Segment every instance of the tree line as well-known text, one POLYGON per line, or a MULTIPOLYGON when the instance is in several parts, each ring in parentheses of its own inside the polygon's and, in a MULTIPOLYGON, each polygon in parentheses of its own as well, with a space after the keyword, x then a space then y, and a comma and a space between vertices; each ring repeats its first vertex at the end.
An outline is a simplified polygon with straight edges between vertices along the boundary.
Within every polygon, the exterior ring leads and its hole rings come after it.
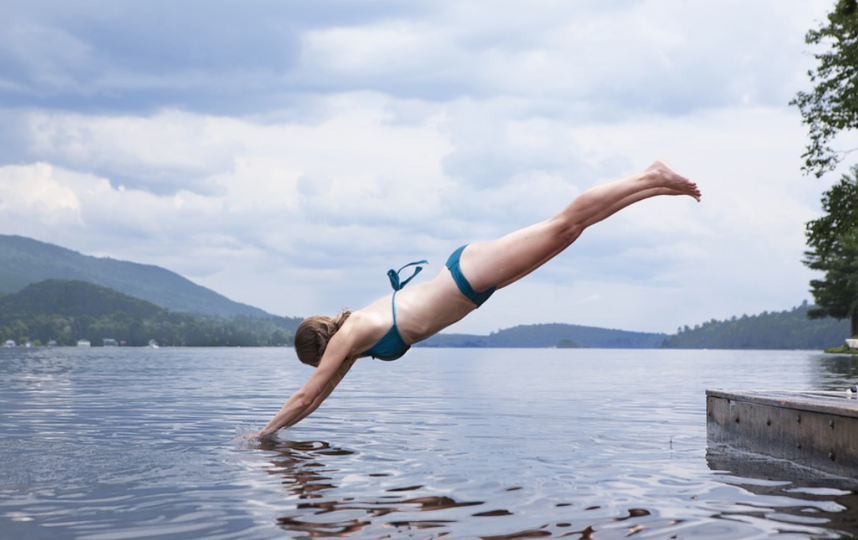
POLYGON ((836 345, 841 345, 848 330, 848 323, 831 318, 808 320, 808 312, 814 308, 805 303, 790 310, 779 312, 764 312, 758 315, 735 317, 722 321, 713 320, 690 328, 686 326, 678 329, 676 334, 664 340, 662 347, 667 348, 698 349, 730 349, 807 350, 822 349, 836 345))

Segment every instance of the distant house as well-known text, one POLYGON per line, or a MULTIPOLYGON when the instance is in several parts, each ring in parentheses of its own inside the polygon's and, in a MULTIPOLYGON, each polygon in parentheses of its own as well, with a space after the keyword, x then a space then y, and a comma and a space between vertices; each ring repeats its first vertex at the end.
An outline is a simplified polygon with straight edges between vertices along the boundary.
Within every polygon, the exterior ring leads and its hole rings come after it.
POLYGON ((80 347, 90 347, 91 345, 90 341, 89 341, 85 339, 82 339, 77 342, 77 346, 80 347))
POLYGON ((119 346, 119 344, 116 339, 108 338, 104 338, 103 341, 103 346, 106 347, 114 347, 119 346))
POLYGON ((11 348, 15 347, 16 345, 14 341, 12 340, 8 340, 4 342, 4 347, 11 348))

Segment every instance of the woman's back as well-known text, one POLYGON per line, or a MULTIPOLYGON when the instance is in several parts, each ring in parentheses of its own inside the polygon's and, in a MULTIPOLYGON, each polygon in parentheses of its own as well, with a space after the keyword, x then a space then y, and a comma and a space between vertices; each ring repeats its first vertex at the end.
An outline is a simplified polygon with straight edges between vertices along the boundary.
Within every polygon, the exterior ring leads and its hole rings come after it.
POLYGON ((396 324, 403 341, 409 345, 427 338, 460 320, 475 309, 475 305, 461 294, 447 269, 443 268, 435 278, 427 282, 409 285, 396 293, 395 302, 392 302, 393 293, 381 298, 364 308, 354 312, 347 322, 354 325, 355 349, 361 349, 357 353, 367 350, 384 337, 394 324, 394 308, 396 316, 396 324))

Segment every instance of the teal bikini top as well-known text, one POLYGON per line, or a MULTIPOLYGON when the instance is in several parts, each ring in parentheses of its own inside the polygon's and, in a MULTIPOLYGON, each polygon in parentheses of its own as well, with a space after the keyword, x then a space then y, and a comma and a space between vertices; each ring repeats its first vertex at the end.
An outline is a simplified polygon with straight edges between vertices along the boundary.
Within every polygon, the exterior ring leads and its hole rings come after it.
POLYGON ((406 268, 413 266, 429 263, 425 260, 415 262, 410 263, 395 271, 392 269, 388 271, 388 276, 392 287, 394 291, 391 302, 393 321, 393 325, 384 336, 369 349, 359 354, 359 356, 370 356, 374 358, 387 361, 391 361, 399 359, 410 349, 410 345, 404 341, 398 329, 396 315, 395 300, 396 292, 400 290, 418 274, 422 271, 423 266, 417 266, 411 276, 400 282, 400 278, 399 273, 406 268))

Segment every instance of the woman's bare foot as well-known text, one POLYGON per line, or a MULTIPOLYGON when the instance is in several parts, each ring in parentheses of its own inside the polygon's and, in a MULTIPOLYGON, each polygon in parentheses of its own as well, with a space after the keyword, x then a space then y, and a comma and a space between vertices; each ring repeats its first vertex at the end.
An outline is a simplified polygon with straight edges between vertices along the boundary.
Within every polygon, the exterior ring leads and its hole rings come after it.
POLYGON ((645 173, 653 178, 659 186, 668 189, 668 194, 677 195, 687 195, 692 197, 699 202, 701 199, 701 192, 695 183, 675 171, 665 162, 658 160, 646 169, 645 173))

